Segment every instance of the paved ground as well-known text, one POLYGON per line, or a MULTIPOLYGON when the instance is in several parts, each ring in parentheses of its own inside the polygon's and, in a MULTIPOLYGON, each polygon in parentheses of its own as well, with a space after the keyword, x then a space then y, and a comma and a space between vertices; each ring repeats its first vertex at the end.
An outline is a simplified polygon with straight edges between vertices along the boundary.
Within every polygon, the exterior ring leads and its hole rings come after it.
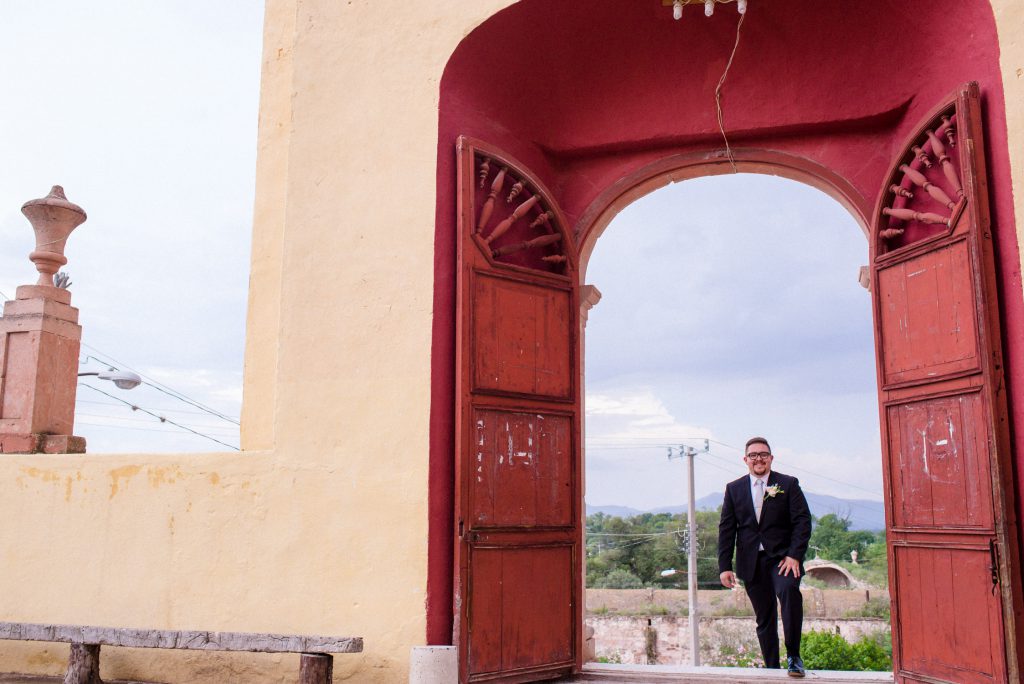
MULTIPOLYGON (((644 666, 601 664, 588 664, 579 678, 560 681, 578 684, 603 683, 644 684, 763 684, 782 681, 795 682, 800 680, 789 678, 785 671, 753 668, 733 668, 666 666, 644 666)), ((842 672, 832 671, 808 671, 805 682, 819 684, 830 682, 838 684, 892 684, 893 677, 891 673, 842 672)))
MULTIPOLYGON (((789 678, 784 671, 769 671, 765 669, 661 666, 593 665, 585 666, 583 675, 575 679, 558 680, 562 682, 577 684, 697 684, 762 684, 785 681, 794 682, 799 680, 789 678)), ((839 684, 891 684, 894 678, 888 673, 861 673, 826 671, 810 671, 803 681, 816 684, 834 683, 839 684)), ((11 674, 0 674, 0 684, 62 684, 63 677, 46 677, 11 674)), ((114 680, 105 684, 144 684, 114 680)))
MULTIPOLYGON (((63 677, 56 677, 34 676, 6 673, 8 674, 4 674, 0 673, 0 684, 62 684, 63 677)), ((145 684, 138 682, 130 682, 122 680, 105 680, 105 684, 145 684)))

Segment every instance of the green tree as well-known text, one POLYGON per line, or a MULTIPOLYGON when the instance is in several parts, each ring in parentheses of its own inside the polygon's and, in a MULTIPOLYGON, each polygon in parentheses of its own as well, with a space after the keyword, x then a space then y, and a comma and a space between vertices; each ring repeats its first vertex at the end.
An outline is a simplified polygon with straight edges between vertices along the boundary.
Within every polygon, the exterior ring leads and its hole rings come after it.
MULTIPOLYGON (((686 584, 687 557, 684 543, 687 518, 685 514, 647 513, 625 519, 600 513, 588 516, 586 523, 587 587, 599 587, 605 584, 610 573, 621 569, 640 579, 644 586, 674 587, 686 584), (663 578, 660 572, 671 568, 677 569, 677 574, 663 578)), ((719 511, 702 511, 697 513, 698 543, 698 584, 704 587, 719 587, 716 555, 719 511)))
POLYGON ((644 587, 641 579, 627 570, 619 568, 610 572, 598 581, 597 588, 618 589, 635 589, 644 587))
POLYGON ((850 561, 850 552, 856 550, 859 555, 863 555, 868 545, 875 541, 875 534, 869 531, 850 531, 850 519, 831 513, 823 516, 815 521, 809 545, 817 548, 819 557, 830 560, 839 561, 850 561))

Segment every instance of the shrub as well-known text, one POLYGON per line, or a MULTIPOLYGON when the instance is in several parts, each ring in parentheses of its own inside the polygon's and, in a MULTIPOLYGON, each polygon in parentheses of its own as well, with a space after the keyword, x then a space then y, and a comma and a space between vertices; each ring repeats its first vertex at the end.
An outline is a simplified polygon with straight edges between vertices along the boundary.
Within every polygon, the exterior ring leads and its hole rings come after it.
POLYGON ((802 635, 800 653, 807 669, 840 670, 852 670, 852 653, 851 646, 843 636, 827 631, 813 630, 802 635))
POLYGON ((886 671, 892 669, 891 635, 887 632, 871 636, 864 636, 852 645, 841 635, 826 631, 811 631, 803 635, 801 649, 801 653, 805 666, 810 669, 854 671, 886 671))
POLYGON ((888 621, 891 619, 891 609, 889 600, 878 598, 872 598, 856 608, 850 610, 845 613, 845 617, 852 618, 861 617, 882 618, 888 621))
POLYGON ((702 661, 705 665, 721 667, 763 667, 763 662, 759 646, 755 635, 748 625, 745 625, 721 629, 720 640, 715 648, 702 639, 701 649, 702 655, 702 661))
POLYGON ((754 616, 753 608, 748 605, 741 606, 731 605, 726 605, 722 606, 715 606, 706 614, 716 617, 750 617, 754 616))
POLYGON ((863 637, 852 645, 853 657, 857 670, 864 671, 892 671, 892 649, 891 632, 885 632, 863 637))
POLYGON ((611 571, 604 577, 596 581, 596 588, 617 589, 636 589, 644 587, 641 579, 627 570, 619 568, 611 571))

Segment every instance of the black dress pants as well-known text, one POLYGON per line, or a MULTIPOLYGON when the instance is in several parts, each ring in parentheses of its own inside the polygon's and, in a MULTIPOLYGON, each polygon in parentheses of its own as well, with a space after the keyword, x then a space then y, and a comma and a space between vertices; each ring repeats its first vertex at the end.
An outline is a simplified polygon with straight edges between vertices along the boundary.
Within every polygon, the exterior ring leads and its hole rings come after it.
POLYGON ((791 574, 779 575, 777 566, 784 559, 769 557, 765 552, 759 552, 753 579, 744 586, 754 609, 757 627, 757 634, 766 668, 780 668, 780 660, 777 624, 778 614, 776 598, 781 607, 784 638, 788 655, 799 657, 803 614, 802 596, 800 590, 800 578, 794 578, 791 574))

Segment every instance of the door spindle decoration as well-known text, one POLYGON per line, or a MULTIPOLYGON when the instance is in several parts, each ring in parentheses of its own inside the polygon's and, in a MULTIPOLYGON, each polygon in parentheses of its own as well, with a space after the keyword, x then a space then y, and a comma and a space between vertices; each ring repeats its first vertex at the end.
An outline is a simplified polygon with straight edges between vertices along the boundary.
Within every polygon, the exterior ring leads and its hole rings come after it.
POLYGON ((919 134, 894 172, 895 177, 888 186, 889 193, 886 204, 880 211, 889 221, 882 220, 878 236, 887 242, 886 248, 890 250, 934 234, 936 225, 950 230, 961 212, 966 201, 961 178, 959 155, 947 153, 956 143, 956 113, 950 110, 938 117, 919 134), (941 205, 947 212, 936 211, 936 204, 941 205), (924 193, 915 194, 914 188, 924 189, 924 193), (912 235, 904 236, 908 229, 912 229, 912 235))
POLYGON ((913 146, 912 150, 921 162, 927 169, 931 169, 933 166, 933 164, 927 153, 921 147, 917 146, 913 146))
POLYGON ((503 160, 476 154, 477 201, 483 200, 474 232, 480 239, 482 249, 495 261, 557 274, 564 274, 567 261, 561 227, 556 224, 558 220, 542 194, 529 181, 525 175, 503 160), (502 203, 497 201, 508 183, 512 183, 502 203))
POLYGON ((516 183, 512 187, 508 196, 506 199, 506 204, 510 204, 522 191, 525 185, 524 181, 521 180, 516 183))
POLYGON ((487 177, 489 173, 491 160, 485 156, 482 160, 478 174, 479 176, 479 188, 483 189, 485 185, 487 177))
MULTIPOLYGON (((502 189, 507 171, 507 167, 502 167, 497 174, 491 186, 490 191, 481 211, 480 217, 476 227, 476 233, 480 233, 489 223, 493 211, 496 198, 502 189)), ((481 176, 481 183, 486 180, 486 176, 481 176)), ((485 160, 486 165, 490 160, 485 160)))

